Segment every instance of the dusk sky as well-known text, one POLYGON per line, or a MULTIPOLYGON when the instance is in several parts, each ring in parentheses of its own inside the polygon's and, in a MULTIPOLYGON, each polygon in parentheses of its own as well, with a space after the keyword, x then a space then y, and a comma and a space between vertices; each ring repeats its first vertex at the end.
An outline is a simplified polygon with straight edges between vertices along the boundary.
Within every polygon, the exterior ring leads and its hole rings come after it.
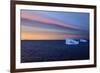
POLYGON ((74 39, 87 38, 89 37, 89 13, 68 12, 62 12, 58 11, 60 12, 52 11, 44 11, 28 10, 21 10, 21 40, 62 40, 70 38, 74 39))

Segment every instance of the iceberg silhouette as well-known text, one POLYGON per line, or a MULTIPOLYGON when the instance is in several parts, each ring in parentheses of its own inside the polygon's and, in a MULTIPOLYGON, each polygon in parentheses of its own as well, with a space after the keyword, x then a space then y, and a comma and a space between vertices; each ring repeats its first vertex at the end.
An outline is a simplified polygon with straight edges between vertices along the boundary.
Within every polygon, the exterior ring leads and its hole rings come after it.
POLYGON ((65 42, 66 45, 78 45, 79 43, 79 41, 78 40, 70 39, 66 39, 65 42))
POLYGON ((84 43, 88 41, 84 39, 80 39, 80 42, 84 42, 84 43))

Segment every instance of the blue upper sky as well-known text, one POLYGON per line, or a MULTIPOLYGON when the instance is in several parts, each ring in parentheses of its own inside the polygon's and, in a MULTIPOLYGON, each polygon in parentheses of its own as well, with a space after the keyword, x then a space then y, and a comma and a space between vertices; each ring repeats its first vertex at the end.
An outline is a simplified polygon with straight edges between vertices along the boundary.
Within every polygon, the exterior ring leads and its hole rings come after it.
MULTIPOLYGON (((89 28, 89 13, 84 13, 80 12, 82 13, 78 12, 63 12, 49 11, 43 11, 31 10, 27 10, 29 11, 25 10, 25 12, 28 12, 32 14, 38 14, 44 16, 46 16, 50 18, 53 18, 64 21, 64 22, 73 24, 74 25, 81 27, 81 29, 83 29, 86 30, 84 29, 88 30, 89 28)), ((24 11, 24 10, 23 9, 23 11, 24 11)))

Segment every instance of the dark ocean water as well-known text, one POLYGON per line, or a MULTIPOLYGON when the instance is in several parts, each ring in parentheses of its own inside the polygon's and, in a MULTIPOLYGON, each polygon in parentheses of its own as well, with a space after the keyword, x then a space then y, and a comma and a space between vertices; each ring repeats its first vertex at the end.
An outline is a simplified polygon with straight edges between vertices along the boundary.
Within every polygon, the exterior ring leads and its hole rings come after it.
POLYGON ((84 60, 89 59, 89 41, 85 42, 81 42, 77 45, 67 45, 65 44, 65 40, 35 40, 37 41, 31 40, 22 40, 21 43, 21 61, 22 63, 29 62, 40 62, 55 61, 63 61, 67 60, 65 61, 70 60, 84 60))

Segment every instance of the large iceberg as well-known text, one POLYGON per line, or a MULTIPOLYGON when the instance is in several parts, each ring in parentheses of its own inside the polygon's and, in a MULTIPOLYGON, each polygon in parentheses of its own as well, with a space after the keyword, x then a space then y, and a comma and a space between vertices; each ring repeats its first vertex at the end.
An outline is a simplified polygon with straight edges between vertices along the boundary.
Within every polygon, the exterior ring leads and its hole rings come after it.
POLYGON ((66 45, 78 45, 79 43, 79 41, 78 40, 70 39, 66 39, 65 42, 66 45))

